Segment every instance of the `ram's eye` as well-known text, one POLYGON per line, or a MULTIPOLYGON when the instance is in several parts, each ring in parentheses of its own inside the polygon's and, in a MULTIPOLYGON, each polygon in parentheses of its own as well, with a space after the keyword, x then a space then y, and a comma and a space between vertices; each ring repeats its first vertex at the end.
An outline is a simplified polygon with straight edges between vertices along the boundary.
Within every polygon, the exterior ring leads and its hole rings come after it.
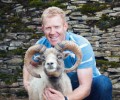
POLYGON ((58 60, 59 59, 62 59, 62 55, 57 55, 58 60))
POLYGON ((40 56, 41 60, 45 60, 45 56, 43 55, 40 56))

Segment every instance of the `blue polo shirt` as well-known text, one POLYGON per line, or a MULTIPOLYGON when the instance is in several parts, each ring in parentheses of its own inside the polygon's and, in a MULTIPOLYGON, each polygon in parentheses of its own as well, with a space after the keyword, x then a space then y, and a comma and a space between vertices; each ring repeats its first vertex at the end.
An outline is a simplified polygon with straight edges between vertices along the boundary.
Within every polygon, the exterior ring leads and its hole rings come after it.
MULTIPOLYGON (((99 75, 100 75, 100 73, 97 68, 96 65, 95 56, 91 45, 88 40, 81 36, 73 33, 71 32, 66 32, 66 40, 74 41, 79 47, 81 49, 82 55, 82 59, 81 63, 78 67, 78 69, 89 68, 90 66, 93 70, 93 77, 95 77, 99 75)), ((73 52, 68 51, 66 52, 70 52, 70 55, 66 58, 64 60, 65 67, 68 68, 72 67, 76 61, 76 57, 75 54, 71 53, 73 52)), ((71 80, 71 81, 73 88, 74 89, 78 87, 79 85, 77 74, 77 72, 76 71, 72 71, 74 72, 67 73, 71 80)), ((36 42, 36 44, 42 44, 46 46, 48 49, 49 47, 50 49, 51 45, 46 37, 42 37, 41 39, 36 42)), ((36 55, 38 55, 37 53, 35 56, 34 54, 33 60, 36 61, 37 61, 36 59, 36 55)))

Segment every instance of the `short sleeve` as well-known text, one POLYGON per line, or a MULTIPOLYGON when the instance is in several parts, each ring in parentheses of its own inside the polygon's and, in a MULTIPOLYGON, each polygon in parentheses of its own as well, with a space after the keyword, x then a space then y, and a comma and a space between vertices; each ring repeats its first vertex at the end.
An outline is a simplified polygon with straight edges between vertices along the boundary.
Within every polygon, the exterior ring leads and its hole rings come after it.
POLYGON ((91 45, 89 44, 82 44, 84 45, 80 46, 82 53, 82 58, 81 63, 78 67, 78 69, 84 68, 93 67, 95 64, 95 59, 93 50, 91 45))

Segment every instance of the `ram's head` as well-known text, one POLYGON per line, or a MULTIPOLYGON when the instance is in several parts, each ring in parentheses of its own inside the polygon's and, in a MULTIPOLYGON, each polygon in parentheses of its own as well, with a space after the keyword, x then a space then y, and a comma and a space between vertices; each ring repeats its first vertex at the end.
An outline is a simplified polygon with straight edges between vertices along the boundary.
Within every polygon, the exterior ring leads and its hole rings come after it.
POLYGON ((36 53, 40 53, 40 56, 38 57, 40 61, 41 63, 42 61, 42 66, 44 70, 47 75, 47 76, 58 77, 62 74, 63 71, 68 72, 70 72, 76 69, 80 63, 81 61, 81 57, 82 57, 80 49, 73 41, 64 41, 60 43, 59 43, 53 48, 47 48, 43 45, 37 44, 35 45, 30 47, 26 52, 24 60, 24 64, 27 68, 28 71, 32 76, 40 78, 40 75, 36 73, 36 72, 32 69, 36 67, 34 67, 30 64, 31 62, 32 56, 36 53), (65 68, 64 65, 64 60, 63 62, 64 58, 69 54, 67 53, 65 53, 64 50, 69 50, 71 51, 76 55, 77 59, 76 63, 70 68, 65 68))

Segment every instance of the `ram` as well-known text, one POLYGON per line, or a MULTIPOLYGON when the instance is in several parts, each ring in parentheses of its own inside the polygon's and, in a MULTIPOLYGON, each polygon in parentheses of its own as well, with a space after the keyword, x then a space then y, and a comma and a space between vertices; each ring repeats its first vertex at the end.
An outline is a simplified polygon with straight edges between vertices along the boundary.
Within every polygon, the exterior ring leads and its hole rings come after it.
POLYGON ((81 56, 81 52, 79 46, 74 43, 75 42, 69 41, 64 41, 60 43, 59 43, 53 48, 47 48, 43 45, 37 44, 33 46, 30 47, 26 52, 24 60, 24 65, 27 69, 29 73, 33 76, 30 81, 30 86, 28 90, 29 98, 29 100, 45 100, 44 96, 43 98, 44 89, 48 87, 54 88, 55 89, 59 91, 65 95, 70 94, 68 93, 72 92, 72 88, 70 80, 66 73, 70 72, 78 68, 76 67, 80 64, 82 55, 81 56), (69 54, 67 53, 65 53, 65 51, 68 50, 76 55, 77 59, 77 60, 74 65, 70 68, 65 68, 64 61, 65 57, 69 54), (38 66, 36 67, 31 64, 31 60, 33 56, 36 53, 40 53, 39 60, 40 61, 38 66))

